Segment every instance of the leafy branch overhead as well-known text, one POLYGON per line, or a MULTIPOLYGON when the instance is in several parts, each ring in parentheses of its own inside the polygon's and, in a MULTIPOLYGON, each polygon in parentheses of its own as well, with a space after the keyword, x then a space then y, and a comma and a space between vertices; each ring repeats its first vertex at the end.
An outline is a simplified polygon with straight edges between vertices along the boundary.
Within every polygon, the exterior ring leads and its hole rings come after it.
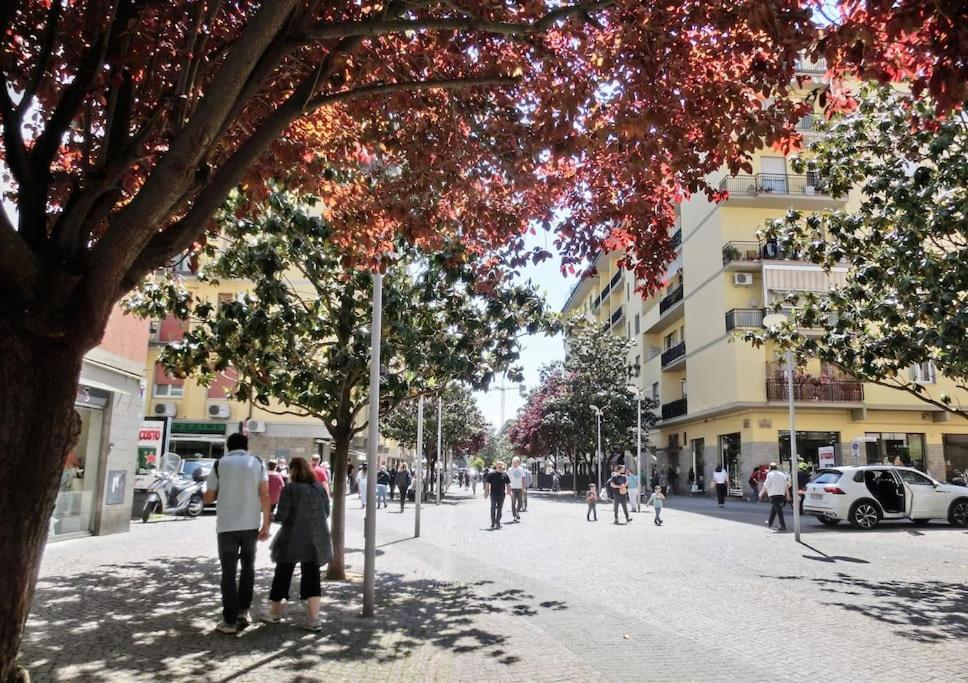
POLYGON ((790 295, 783 304, 793 307, 790 323, 775 331, 749 332, 744 337, 759 345, 768 339, 795 347, 801 355, 816 357, 836 365, 866 381, 908 392, 930 405, 968 417, 968 257, 968 120, 962 112, 943 120, 933 120, 934 104, 882 87, 863 90, 857 110, 832 122, 823 137, 811 147, 809 156, 835 196, 846 196, 856 188, 860 195, 856 210, 804 215, 794 211, 767 227, 765 238, 778 240, 779 248, 827 268, 847 266, 846 281, 831 292, 790 295))

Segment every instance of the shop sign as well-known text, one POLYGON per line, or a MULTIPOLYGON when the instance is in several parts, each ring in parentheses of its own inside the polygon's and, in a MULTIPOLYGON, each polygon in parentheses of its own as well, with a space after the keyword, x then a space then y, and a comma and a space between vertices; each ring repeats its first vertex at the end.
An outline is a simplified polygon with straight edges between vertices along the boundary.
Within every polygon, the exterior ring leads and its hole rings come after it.
POLYGON ((164 421, 146 420, 141 423, 138 435, 138 463, 137 467, 139 472, 146 471, 151 466, 157 467, 159 458, 162 452, 164 444, 164 421))
POLYGON ((172 434, 209 435, 225 435, 227 426, 223 423, 200 422, 172 421, 172 434))
POLYGON ((833 467, 835 464, 834 446, 823 446, 818 448, 819 465, 820 469, 833 467))

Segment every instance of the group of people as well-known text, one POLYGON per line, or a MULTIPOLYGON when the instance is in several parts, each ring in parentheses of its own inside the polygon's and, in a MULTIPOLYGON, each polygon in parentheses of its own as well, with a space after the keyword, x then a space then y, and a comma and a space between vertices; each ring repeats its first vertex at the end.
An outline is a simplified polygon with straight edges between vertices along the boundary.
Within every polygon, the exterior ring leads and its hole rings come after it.
POLYGON ((527 511, 527 491, 531 484, 532 478, 531 472, 527 468, 522 467, 520 458, 515 456, 512 460, 512 466, 508 469, 503 461, 495 461, 493 469, 486 469, 483 477, 485 498, 490 500, 490 513, 491 529, 501 529, 504 503, 506 498, 511 498, 512 521, 519 524, 521 520, 520 513, 527 511))
MULTIPOLYGON (((619 513, 620 506, 627 524, 631 522, 632 518, 629 512, 629 502, 633 511, 639 511, 641 501, 639 476, 629 471, 622 463, 614 466, 611 475, 605 484, 608 497, 612 500, 614 519, 613 523, 620 526, 619 513)), ((652 493, 646 503, 646 507, 652 507, 655 513, 654 522, 656 526, 662 526, 661 514, 666 498, 659 484, 653 484, 652 493)), ((586 516, 586 521, 597 521, 597 507, 600 497, 596 484, 590 484, 586 496, 587 509, 586 516)))
MULTIPOLYGON (((404 509, 409 490, 413 483, 413 476, 406 462, 401 462, 395 470, 390 470, 384 465, 380 464, 376 477, 376 509, 388 507, 388 500, 393 500, 395 491, 399 494, 400 507, 401 513, 404 509)), ((366 465, 362 465, 358 473, 357 486, 361 503, 361 509, 366 507, 367 472, 366 465)))

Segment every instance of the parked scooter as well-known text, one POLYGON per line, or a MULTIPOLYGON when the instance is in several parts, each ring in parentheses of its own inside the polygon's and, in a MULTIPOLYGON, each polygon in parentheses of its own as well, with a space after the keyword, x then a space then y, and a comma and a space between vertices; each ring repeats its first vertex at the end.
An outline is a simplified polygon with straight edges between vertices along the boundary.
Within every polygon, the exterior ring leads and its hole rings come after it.
POLYGON ((189 475, 180 474, 181 457, 173 453, 168 453, 162 457, 158 473, 158 478, 149 486, 147 498, 142 513, 142 521, 146 523, 152 513, 183 515, 194 518, 201 514, 204 506, 203 495, 205 488, 206 473, 200 466, 189 475))

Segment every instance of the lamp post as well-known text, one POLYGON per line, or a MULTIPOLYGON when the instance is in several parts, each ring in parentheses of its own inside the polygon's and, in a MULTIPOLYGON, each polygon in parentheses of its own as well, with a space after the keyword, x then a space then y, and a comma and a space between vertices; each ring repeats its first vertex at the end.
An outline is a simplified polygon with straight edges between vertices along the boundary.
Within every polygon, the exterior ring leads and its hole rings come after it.
POLYGON ((415 538, 420 537, 420 519, 422 462, 423 456, 423 419, 424 397, 421 395, 418 399, 417 434, 417 442, 415 466, 414 465, 415 474, 414 478, 415 482, 414 490, 415 494, 415 530, 414 534, 415 538))
POLYGON ((597 455, 596 462, 598 486, 599 495, 601 495, 602 488, 601 471, 602 452, 601 445, 601 419, 603 410, 596 405, 591 405, 590 408, 596 413, 597 431, 597 455))
POLYGON ((367 466, 368 473, 365 493, 366 501, 365 525, 363 617, 374 617, 375 605, 376 510, 376 479, 379 433, 379 412, 382 316, 382 274, 378 271, 373 274, 371 346, 368 431, 367 466))
MULTIPOLYGON (((642 402, 641 390, 637 387, 630 386, 629 389, 635 393, 637 410, 636 435, 636 455, 639 483, 638 494, 640 498, 644 490, 644 486, 645 482, 642 457, 641 420, 641 400, 642 402)), ((635 508, 641 513, 641 500, 637 500, 635 508)))
POLYGON ((441 465, 443 459, 442 448, 442 396, 438 396, 437 423, 437 488, 436 503, 441 504, 443 477, 443 468, 441 465))
MULTIPOLYGON (((787 347, 785 354, 785 360, 787 368, 790 443, 791 453, 791 481, 794 535, 797 542, 801 541, 801 531, 798 496, 799 492, 797 481, 799 466, 796 437, 794 391, 794 356, 791 348, 787 347)), ((769 330, 774 330, 787 322, 788 318, 785 314, 775 313, 764 317, 763 324, 769 330)))

